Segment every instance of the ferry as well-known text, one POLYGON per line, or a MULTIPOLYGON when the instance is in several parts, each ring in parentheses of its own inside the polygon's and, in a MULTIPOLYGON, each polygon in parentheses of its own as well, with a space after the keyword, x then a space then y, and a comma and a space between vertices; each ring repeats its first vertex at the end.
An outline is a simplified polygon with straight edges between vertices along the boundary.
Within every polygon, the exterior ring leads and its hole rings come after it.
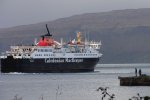
POLYGON ((29 73, 62 73, 81 72, 90 72, 94 71, 96 65, 99 61, 102 56, 102 55, 99 51, 99 50, 101 46, 101 42, 93 42, 81 41, 81 31, 77 33, 76 41, 75 39, 67 43, 59 42, 54 40, 52 35, 49 31, 49 30, 46 24, 47 34, 41 36, 38 42, 34 43, 34 45, 28 46, 23 45, 11 46, 9 51, 5 51, 0 57, 1 63, 1 72, 4 73, 14 72, 29 73))

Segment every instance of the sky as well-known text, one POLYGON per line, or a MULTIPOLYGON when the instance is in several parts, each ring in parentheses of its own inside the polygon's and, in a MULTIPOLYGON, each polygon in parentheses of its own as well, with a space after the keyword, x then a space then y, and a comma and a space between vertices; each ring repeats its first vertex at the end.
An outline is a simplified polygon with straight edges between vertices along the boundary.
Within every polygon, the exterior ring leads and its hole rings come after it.
POLYGON ((131 9, 146 8, 150 8, 150 0, 0 0, 0 28, 4 28, 16 26, 21 25, 35 24, 36 23, 50 21, 57 19, 71 16, 86 13, 107 12, 108 11, 126 9, 131 9))

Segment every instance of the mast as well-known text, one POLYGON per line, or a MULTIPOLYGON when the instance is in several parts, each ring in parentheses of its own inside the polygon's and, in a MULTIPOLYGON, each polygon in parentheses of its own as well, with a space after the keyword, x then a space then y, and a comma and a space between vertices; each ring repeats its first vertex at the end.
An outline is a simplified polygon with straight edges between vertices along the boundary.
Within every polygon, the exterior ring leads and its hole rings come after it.
POLYGON ((46 23, 46 28, 49 36, 52 36, 52 34, 50 34, 47 24, 46 23))

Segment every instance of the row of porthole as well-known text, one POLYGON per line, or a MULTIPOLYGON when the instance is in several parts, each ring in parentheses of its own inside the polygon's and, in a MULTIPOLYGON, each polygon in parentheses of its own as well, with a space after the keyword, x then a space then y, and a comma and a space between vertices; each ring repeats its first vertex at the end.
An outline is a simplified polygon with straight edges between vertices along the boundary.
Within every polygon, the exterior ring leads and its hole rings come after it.
MULTIPOLYGON (((75 56, 97 56, 97 54, 75 54, 75 56)), ((54 56, 54 54, 44 54, 44 56, 54 56)), ((42 56, 42 54, 35 54, 35 56, 42 56)), ((64 56, 65 56, 65 55, 64 54, 64 56)))
MULTIPOLYGON (((44 54, 44 56, 54 56, 54 54, 44 54)), ((35 54, 35 56, 42 56, 42 54, 35 54)))
MULTIPOLYGON (((37 49, 38 52, 52 52, 52 49, 37 49)), ((35 51, 36 51, 36 50, 35 49, 35 51)))
MULTIPOLYGON (((20 54, 14 54, 14 56, 23 56, 20 54)), ((26 55, 25 53, 24 56, 30 56, 30 54, 26 55)))
POLYGON ((97 56, 97 54, 75 54, 75 56, 97 56))

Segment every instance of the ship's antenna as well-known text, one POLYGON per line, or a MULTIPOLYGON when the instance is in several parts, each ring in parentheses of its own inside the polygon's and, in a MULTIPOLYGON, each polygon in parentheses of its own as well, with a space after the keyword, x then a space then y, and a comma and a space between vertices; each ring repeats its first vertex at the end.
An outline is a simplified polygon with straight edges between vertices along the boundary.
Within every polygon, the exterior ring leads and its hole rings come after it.
POLYGON ((46 23, 46 28, 49 35, 50 36, 52 36, 52 34, 50 34, 47 24, 46 23))

